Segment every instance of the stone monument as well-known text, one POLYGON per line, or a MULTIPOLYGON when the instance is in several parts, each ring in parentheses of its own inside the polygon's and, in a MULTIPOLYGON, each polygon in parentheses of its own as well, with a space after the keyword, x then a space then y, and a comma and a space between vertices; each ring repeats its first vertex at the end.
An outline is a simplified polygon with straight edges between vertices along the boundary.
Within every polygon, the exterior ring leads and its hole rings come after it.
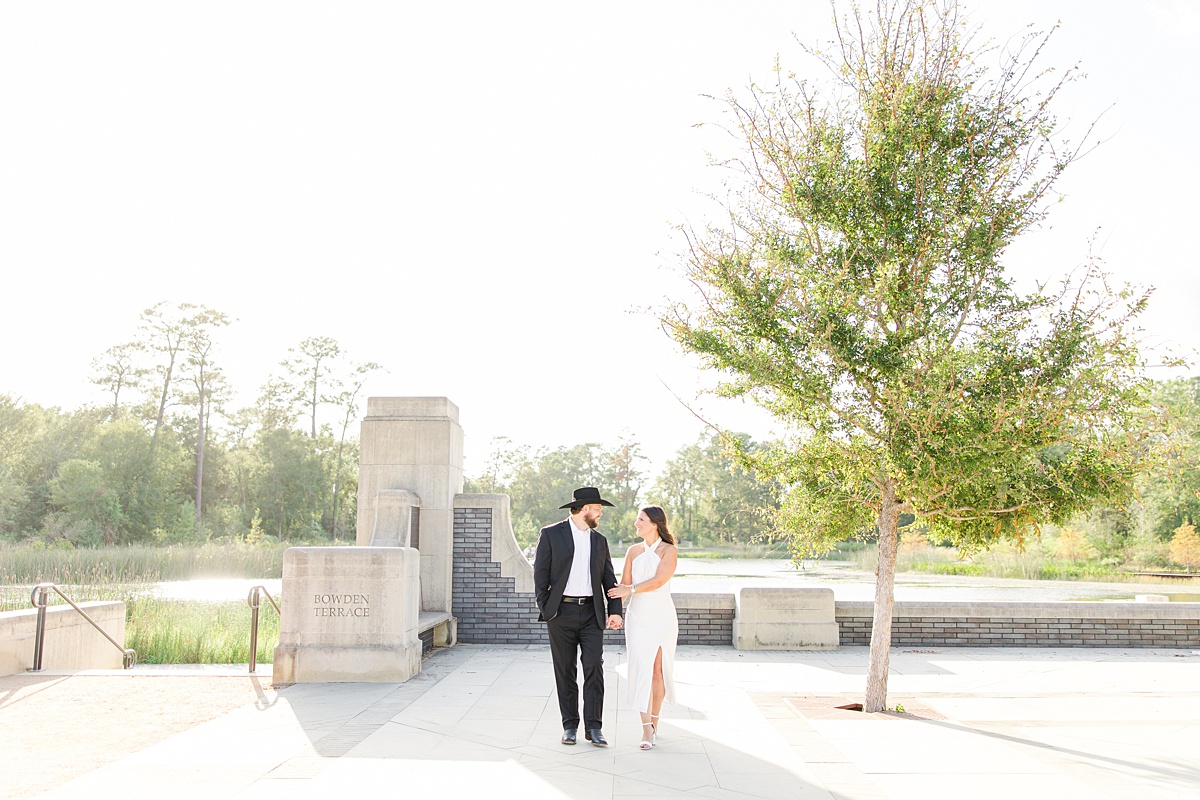
POLYGON ((456 635, 452 609, 453 529, 455 498, 462 490, 462 437, 457 407, 446 398, 368 398, 367 415, 362 423, 356 547, 289 547, 284 558, 280 643, 274 653, 274 683, 341 682, 402 682, 420 672, 423 631, 433 645, 453 645, 456 635))

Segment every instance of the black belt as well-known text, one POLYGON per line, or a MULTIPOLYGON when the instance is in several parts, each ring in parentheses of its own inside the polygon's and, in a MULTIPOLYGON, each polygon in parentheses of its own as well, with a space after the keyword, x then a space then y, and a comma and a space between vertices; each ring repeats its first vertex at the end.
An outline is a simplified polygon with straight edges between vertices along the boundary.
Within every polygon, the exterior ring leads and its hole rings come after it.
POLYGON ((593 597, 574 597, 564 596, 560 599, 565 603, 576 604, 581 604, 593 602, 593 597))

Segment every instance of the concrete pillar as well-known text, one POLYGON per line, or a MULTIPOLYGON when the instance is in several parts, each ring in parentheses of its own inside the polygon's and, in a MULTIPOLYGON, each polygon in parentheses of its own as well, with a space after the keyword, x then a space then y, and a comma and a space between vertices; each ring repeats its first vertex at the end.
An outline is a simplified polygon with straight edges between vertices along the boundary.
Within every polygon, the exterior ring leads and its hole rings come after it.
MULTIPOLYGON (((421 610, 450 612, 452 606, 453 534, 454 498, 463 488, 463 437, 457 406, 445 397, 374 397, 368 399, 367 413, 361 425, 357 531, 356 541, 360 545, 369 545, 377 530, 377 516, 387 516, 401 505, 402 498, 385 494, 400 489, 415 494, 419 505, 419 533, 421 610)), ((389 521, 380 517, 381 530, 391 527, 389 521)))

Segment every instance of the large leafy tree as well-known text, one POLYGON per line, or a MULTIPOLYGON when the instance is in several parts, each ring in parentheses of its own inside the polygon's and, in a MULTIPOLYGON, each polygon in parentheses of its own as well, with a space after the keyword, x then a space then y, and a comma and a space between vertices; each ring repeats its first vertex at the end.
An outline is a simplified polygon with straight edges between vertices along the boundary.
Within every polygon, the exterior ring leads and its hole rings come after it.
POLYGON ((1066 78, 1034 71, 1044 35, 1020 36, 999 52, 975 45, 955 1, 893 0, 840 21, 836 46, 816 54, 832 78, 820 89, 780 72, 772 87, 752 86, 747 97, 728 96, 729 120, 744 151, 732 164, 743 188, 731 196, 727 227, 690 233, 687 272, 701 299, 669 308, 663 319, 678 343, 729 377, 721 391, 757 400, 795 433, 768 455, 743 457, 786 487, 780 522, 802 549, 823 549, 851 534, 878 536, 879 559, 865 709, 885 708, 898 522, 911 513, 936 534, 971 550, 1004 538, 1020 539, 1044 523, 1062 521, 1098 498, 1118 498, 1127 490, 1145 451, 1138 433, 1145 388, 1130 320, 1144 308, 1145 295, 1110 290, 1097 270, 1087 267, 1059 292, 1020 293, 1005 272, 1001 258, 1011 241, 1043 220, 1057 178, 1081 151, 1061 145, 1050 104, 1066 78))

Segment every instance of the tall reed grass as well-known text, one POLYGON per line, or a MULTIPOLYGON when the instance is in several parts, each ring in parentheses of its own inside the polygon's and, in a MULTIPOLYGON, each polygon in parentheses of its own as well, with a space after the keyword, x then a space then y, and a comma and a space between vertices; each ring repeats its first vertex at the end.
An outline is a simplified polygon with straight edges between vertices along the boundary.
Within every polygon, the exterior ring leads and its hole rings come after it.
MULTIPOLYGON (((902 541, 898 550, 896 568, 897 572, 911 572, 953 576, 964 576, 1040 580, 1087 580, 1127 582, 1132 577, 1111 565, 1092 561, 1073 561, 1057 558, 1045 549, 1036 545, 1023 552, 1008 543, 1000 544, 967 560, 962 559, 956 548, 934 546, 922 541, 902 541)), ((842 557, 856 568, 865 571, 875 571, 878 560, 877 547, 871 546, 842 552, 842 557)))
POLYGON ((46 581, 73 586, 138 583, 209 578, 281 578, 283 554, 290 544, 273 542, 260 544, 231 543, 169 546, 115 546, 91 549, 62 549, 27 544, 0 546, 0 584, 32 584, 46 581))

